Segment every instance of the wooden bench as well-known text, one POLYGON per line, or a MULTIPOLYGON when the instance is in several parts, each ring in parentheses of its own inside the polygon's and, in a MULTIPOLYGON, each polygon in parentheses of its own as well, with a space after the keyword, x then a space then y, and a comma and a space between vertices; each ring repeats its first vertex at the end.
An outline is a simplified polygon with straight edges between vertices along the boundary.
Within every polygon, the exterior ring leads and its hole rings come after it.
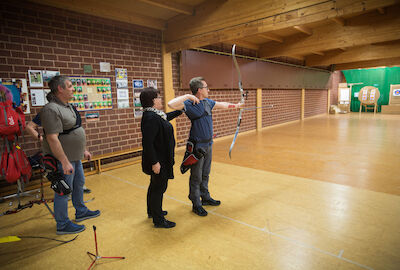
POLYGON ((135 164, 141 162, 141 155, 136 156, 138 157, 130 158, 126 159, 107 163, 107 165, 102 164, 102 161, 109 159, 131 154, 142 152, 142 148, 133 148, 131 149, 114 152, 109 153, 101 155, 93 156, 90 161, 86 160, 82 160, 82 164, 86 167, 85 170, 85 176, 96 174, 106 171, 118 168, 135 164), (84 163, 93 163, 95 166, 85 166, 84 163))

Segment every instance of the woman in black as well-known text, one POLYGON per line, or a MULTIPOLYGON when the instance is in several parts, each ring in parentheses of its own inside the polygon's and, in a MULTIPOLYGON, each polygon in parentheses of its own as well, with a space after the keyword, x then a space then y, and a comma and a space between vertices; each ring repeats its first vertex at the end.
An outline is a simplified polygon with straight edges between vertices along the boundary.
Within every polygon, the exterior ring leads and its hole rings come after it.
POLYGON ((156 228, 173 228, 176 224, 164 218, 168 211, 162 211, 162 205, 163 195, 167 188, 168 179, 174 179, 173 171, 175 142, 173 128, 173 126, 168 122, 183 113, 179 110, 167 113, 162 112, 162 105, 158 90, 151 88, 146 88, 140 95, 140 99, 143 109, 143 114, 141 122, 142 142, 143 151, 142 156, 142 168, 143 172, 151 176, 147 196, 147 210, 149 218, 153 217, 153 223, 156 228))

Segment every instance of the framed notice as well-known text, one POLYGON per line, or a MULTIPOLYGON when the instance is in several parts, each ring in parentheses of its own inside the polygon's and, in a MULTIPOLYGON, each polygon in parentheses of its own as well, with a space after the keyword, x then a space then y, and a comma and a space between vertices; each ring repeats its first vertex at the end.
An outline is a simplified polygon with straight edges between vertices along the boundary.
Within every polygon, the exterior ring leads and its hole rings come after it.
POLYGON ((112 109, 112 99, 111 82, 110 78, 83 77, 69 77, 74 87, 74 98, 69 102, 76 107, 78 111, 98 110, 107 109, 112 109))
POLYGON ((143 112, 142 111, 142 106, 140 100, 140 95, 143 90, 143 80, 137 79, 132 81, 133 83, 133 92, 134 110, 134 116, 135 118, 139 118, 142 117, 143 112))
POLYGON ((28 74, 30 85, 30 87, 43 87, 43 78, 42 71, 40 70, 28 70, 28 74))

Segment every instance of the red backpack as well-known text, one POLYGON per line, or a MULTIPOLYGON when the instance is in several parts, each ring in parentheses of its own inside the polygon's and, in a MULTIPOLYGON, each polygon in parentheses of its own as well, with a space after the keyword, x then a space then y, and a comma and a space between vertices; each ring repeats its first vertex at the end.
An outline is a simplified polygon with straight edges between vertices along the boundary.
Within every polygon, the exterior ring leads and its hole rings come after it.
POLYGON ((8 100, 6 101, 0 102, 0 134, 2 137, 6 137, 10 140, 13 140, 15 134, 21 134, 22 122, 22 120, 25 125, 25 118, 22 112, 23 117, 13 108, 12 101, 8 100))
POLYGON ((14 149, 10 149, 10 145, 6 142, 6 143, 3 150, 0 167, 1 169, 1 173, 5 178, 7 182, 11 183, 15 183, 21 176, 21 169, 18 162, 16 152, 14 147, 14 149))
POLYGON ((20 173, 21 175, 25 181, 25 182, 29 181, 32 175, 32 169, 27 157, 23 149, 18 145, 15 146, 16 160, 18 165, 20 169, 20 173))

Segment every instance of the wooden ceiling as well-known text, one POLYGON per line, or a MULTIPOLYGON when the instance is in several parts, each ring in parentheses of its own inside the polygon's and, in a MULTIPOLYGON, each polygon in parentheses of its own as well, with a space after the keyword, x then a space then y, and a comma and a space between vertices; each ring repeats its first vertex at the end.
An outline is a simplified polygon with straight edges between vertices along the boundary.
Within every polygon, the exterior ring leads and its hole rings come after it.
POLYGON ((329 66, 335 70, 400 65, 400 4, 400 0, 237 0, 107 0, 30 0, 33 2, 78 12, 131 23, 156 29, 162 30, 167 53, 218 44, 237 44, 237 46, 254 50, 259 58, 287 57, 299 59, 307 66, 329 66))

